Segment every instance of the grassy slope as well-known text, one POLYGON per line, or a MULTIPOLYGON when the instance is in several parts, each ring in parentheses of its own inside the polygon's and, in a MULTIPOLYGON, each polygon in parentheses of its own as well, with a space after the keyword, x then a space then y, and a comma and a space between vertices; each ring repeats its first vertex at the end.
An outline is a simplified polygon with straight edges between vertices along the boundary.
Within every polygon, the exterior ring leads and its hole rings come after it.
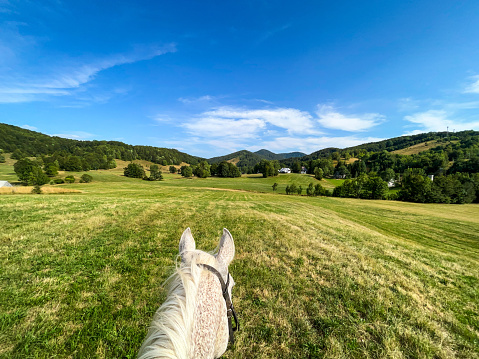
POLYGON ((420 153, 428 150, 437 146, 438 146, 438 144, 436 140, 425 142, 424 142, 405 148, 398 150, 397 150, 390 152, 394 154, 407 155, 411 155, 420 153))
MULTIPOLYGON (((154 312, 165 297, 160 285, 172 271, 181 232, 188 226, 192 228, 199 249, 210 250, 215 247, 223 226, 230 229, 235 239, 236 257, 230 269, 236 281, 233 297, 242 325, 235 347, 227 351, 225 358, 274 357, 294 358, 313 357, 475 358, 479 350, 479 207, 475 205, 429 205, 394 202, 276 195, 271 193, 271 184, 278 181, 281 189, 293 181, 307 185, 312 179, 305 176, 287 175, 272 179, 249 177, 238 179, 183 179, 176 175, 165 175, 166 181, 156 183, 119 177, 120 170, 92 172, 95 182, 61 186, 82 190, 82 194, 56 195, 0 195, 0 357, 10 358, 91 357, 134 357, 154 312)), ((0 175, 12 171, 0 164, 0 175)))

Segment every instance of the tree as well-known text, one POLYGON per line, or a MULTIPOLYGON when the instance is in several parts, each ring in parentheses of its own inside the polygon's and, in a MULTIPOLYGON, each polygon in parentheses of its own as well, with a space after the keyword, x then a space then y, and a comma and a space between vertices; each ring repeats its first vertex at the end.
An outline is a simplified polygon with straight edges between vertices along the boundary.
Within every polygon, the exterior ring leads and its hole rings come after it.
POLYGON ((279 184, 275 182, 272 186, 273 191, 275 192, 277 189, 278 185, 279 184))
POLYGON ((150 177, 146 177, 146 176, 142 179, 151 180, 149 181, 163 180, 163 177, 158 165, 151 165, 150 168, 150 177))
POLYGON ((192 177, 193 173, 191 166, 185 166, 187 165, 180 167, 181 175, 184 177, 192 177))
POLYGON ((46 176, 52 177, 56 176, 58 173, 59 168, 58 166, 58 162, 54 163, 51 163, 45 164, 44 168, 46 176))
POLYGON ((64 165, 64 170, 69 171, 82 171, 83 169, 82 161, 81 161, 80 157, 76 156, 70 156, 67 161, 64 165))
POLYGON ((313 184, 312 181, 308 186, 306 190, 307 197, 308 196, 312 196, 314 195, 314 191, 313 184))
POLYGON ((389 168, 386 169, 380 173, 381 178, 387 183, 395 179, 396 174, 395 173, 393 169, 389 168))
POLYGON ((296 161, 294 162, 293 163, 291 167, 292 172, 295 173, 300 173, 302 168, 301 163, 302 162, 296 161))
POLYGON ((201 178, 205 178, 211 176, 210 170, 210 166, 207 161, 203 160, 205 161, 201 161, 195 168, 193 172, 197 177, 201 178))
POLYGON ((169 168, 169 172, 173 174, 177 172, 177 170, 175 166, 170 166, 169 168))
POLYGON ((262 159, 254 168, 256 173, 257 172, 261 172, 264 178, 271 176, 277 176, 278 174, 278 170, 280 169, 280 165, 278 161, 275 160, 273 161, 262 159))
POLYGON ((431 196, 432 182, 429 178, 425 176, 424 170, 420 169, 410 169, 405 171, 402 178, 402 188, 398 194, 398 198, 405 201, 418 202, 422 203, 431 201, 431 196))
POLYGON ((319 196, 324 195, 326 194, 326 190, 323 188, 321 184, 317 183, 314 187, 314 196, 319 196))
POLYGON ((216 175, 219 177, 228 177, 233 178, 242 176, 241 175, 241 173, 237 166, 232 163, 226 161, 222 161, 217 165, 216 170, 216 175))
POLYGON ((14 170, 18 177, 20 181, 25 185, 44 185, 50 181, 49 177, 43 172, 38 162, 29 159, 26 157, 17 161, 14 165, 14 170))
POLYGON ((322 180, 324 174, 323 170, 319 167, 316 167, 314 170, 314 175, 316 179, 321 180, 322 180))
POLYGON ((142 178, 145 176, 145 172, 143 166, 139 164, 135 163, 131 163, 125 168, 124 169, 124 175, 127 177, 138 178, 142 178))
POLYGON ((373 199, 386 199, 388 195, 389 189, 386 181, 385 181, 379 177, 373 177, 368 179, 368 181, 366 185, 368 192, 368 198, 373 199))
POLYGON ((292 194, 296 193, 298 189, 296 185, 297 184, 292 183, 294 184, 292 184, 289 186, 289 190, 290 194, 292 194))
POLYGON ((14 150, 11 156, 11 159, 15 159, 18 160, 22 159, 26 157, 25 153, 24 153, 19 149, 15 149, 17 150, 14 150))
POLYGON ((0 149, 0 163, 5 163, 6 161, 5 157, 1 151, 0 149))
POLYGON ((302 186, 300 184, 297 189, 298 196, 299 195, 301 195, 303 190, 302 186))

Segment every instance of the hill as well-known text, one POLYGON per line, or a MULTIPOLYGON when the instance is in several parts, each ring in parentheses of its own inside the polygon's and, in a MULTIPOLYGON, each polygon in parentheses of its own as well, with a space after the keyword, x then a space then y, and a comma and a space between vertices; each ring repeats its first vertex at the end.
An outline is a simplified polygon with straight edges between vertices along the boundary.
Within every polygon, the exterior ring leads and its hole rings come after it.
POLYGON ((174 149, 161 148, 149 146, 136 146, 130 145, 117 141, 81 141, 46 135, 41 133, 21 128, 16 126, 0 123, 0 147, 3 151, 17 153, 18 155, 12 157, 27 156, 56 155, 64 157, 70 155, 77 156, 81 158, 85 158, 90 154, 101 156, 106 156, 127 161, 136 160, 144 160, 164 165, 171 164, 179 165, 182 161, 191 164, 196 164, 201 158, 184 153, 174 149))

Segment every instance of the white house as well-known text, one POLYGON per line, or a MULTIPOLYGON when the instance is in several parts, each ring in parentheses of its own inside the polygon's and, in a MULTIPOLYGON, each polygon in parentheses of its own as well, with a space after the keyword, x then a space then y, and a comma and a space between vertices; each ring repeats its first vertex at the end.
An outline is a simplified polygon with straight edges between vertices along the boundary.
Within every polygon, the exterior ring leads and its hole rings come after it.
POLYGON ((302 165, 301 172, 299 173, 303 174, 307 174, 307 169, 303 166, 302 165))
POLYGON ((291 173, 291 169, 289 168, 282 168, 277 172, 282 173, 291 173))
POLYGON ((5 187, 14 187, 7 181, 0 181, 0 188, 5 187))

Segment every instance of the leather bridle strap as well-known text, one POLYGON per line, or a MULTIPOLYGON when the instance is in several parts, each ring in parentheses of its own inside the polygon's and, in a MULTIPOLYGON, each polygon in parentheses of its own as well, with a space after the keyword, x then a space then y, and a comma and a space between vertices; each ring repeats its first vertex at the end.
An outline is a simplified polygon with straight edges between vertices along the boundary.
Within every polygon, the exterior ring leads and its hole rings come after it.
POLYGON ((239 322, 228 292, 229 281, 230 277, 229 272, 227 275, 227 279, 226 284, 223 278, 220 273, 217 269, 209 265, 205 264, 197 264, 203 267, 211 272, 217 276, 221 284, 223 297, 226 303, 227 315, 229 331, 229 341, 234 345, 234 332, 239 330, 239 322), (232 315, 235 322, 235 326, 233 329, 232 322, 232 315))

